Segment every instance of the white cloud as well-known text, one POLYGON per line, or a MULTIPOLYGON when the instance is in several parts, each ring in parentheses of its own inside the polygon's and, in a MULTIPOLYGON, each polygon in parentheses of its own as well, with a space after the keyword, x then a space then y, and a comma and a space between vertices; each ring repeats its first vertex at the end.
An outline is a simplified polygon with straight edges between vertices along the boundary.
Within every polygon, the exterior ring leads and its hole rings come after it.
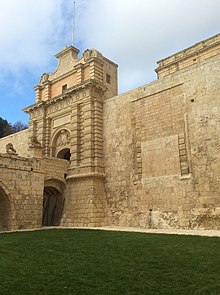
POLYGON ((78 34, 77 38, 89 47, 94 47, 100 51, 106 56, 119 64, 120 79, 119 84, 122 92, 148 82, 156 77, 153 72, 156 67, 156 61, 206 38, 218 33, 220 21, 219 23, 220 0, 214 0, 126 0, 85 0, 80 2, 80 16, 77 29, 78 34))
MULTIPOLYGON (((10 0, 6 1, 1 1, 0 18, 1 23, 0 30, 0 41, 1 39, 0 54, 1 57, 0 66, 1 71, 11 71, 15 73, 23 68, 29 69, 31 71, 47 66, 52 55, 51 51, 64 41, 67 41, 67 32, 64 31, 66 18, 63 15, 63 0, 10 0)), ((68 3, 71 1, 67 1, 64 3, 68 3)))
MULTIPOLYGON (((75 34, 76 46, 84 49, 89 48, 96 48, 113 61, 119 64, 119 83, 121 92, 128 90, 148 82, 156 77, 153 71, 156 66, 156 61, 212 35, 218 33, 220 4, 220 0, 96 0, 76 0, 76 27, 75 34)), ((73 0, 8 0, 1 1, 0 18, 1 23, 0 30, 0 38, 1 42, 0 51, 0 76, 7 71, 13 72, 18 80, 21 72, 29 72, 39 77, 45 71, 52 71, 56 62, 54 56, 62 47, 71 43, 71 17, 73 0)))

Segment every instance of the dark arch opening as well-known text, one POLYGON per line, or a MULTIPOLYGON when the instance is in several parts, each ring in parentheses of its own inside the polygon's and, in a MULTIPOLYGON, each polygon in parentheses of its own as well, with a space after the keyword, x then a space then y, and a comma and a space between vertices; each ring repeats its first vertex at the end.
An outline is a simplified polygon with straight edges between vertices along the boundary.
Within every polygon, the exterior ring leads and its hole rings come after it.
POLYGON ((66 159, 64 160, 69 160, 70 161, 71 156, 70 149, 66 148, 62 149, 62 150, 58 152, 57 157, 57 158, 66 159))
POLYGON ((44 188, 43 203, 43 211, 42 222, 42 226, 56 226, 60 225, 62 214, 64 202, 64 200, 61 193, 56 189, 48 186, 44 188))
POLYGON ((7 196, 5 192, 1 186, 0 189, 0 231, 3 231, 8 230, 9 216, 10 204, 7 196))

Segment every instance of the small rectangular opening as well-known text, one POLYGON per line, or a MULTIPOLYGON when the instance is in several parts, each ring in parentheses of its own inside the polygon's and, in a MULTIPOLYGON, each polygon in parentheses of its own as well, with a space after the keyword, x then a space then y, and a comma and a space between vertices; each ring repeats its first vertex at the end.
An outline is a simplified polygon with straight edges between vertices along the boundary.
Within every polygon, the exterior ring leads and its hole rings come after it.
POLYGON ((67 89, 67 84, 66 84, 62 86, 62 93, 66 91, 67 89))
POLYGON ((109 84, 111 84, 111 76, 108 74, 106 74, 106 82, 109 84))

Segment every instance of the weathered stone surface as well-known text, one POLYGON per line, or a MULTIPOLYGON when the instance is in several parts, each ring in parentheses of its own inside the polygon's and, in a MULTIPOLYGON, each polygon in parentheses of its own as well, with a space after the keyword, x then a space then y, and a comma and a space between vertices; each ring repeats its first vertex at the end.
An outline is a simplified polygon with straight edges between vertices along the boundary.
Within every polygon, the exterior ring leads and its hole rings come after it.
POLYGON ((52 179, 50 186, 59 189, 55 187, 61 183, 65 184, 64 174, 67 169, 67 161, 59 159, 47 159, 25 158, 7 154, 0 154, 0 201, 1 205, 0 226, 0 230, 32 228, 41 227, 42 223, 43 192, 48 180, 52 179))
POLYGON ((220 72, 219 35, 212 38, 217 44, 212 44, 212 53, 207 59, 188 66, 150 84, 131 91, 123 95, 107 100, 104 105, 104 146, 106 181, 106 190, 109 209, 111 213, 112 224, 123 226, 133 226, 155 228, 211 228, 216 229, 220 228, 218 207, 220 200, 219 176, 220 172, 220 99, 220 85, 219 80, 220 72), (208 208, 203 212, 203 207, 208 208))
POLYGON ((27 157, 31 154, 30 153, 27 147, 28 147, 28 142, 29 130, 27 129, 22 131, 5 137, 0 139, 0 153, 5 153, 6 151, 6 145, 10 143, 14 145, 13 146, 15 149, 17 154, 23 157, 27 157))

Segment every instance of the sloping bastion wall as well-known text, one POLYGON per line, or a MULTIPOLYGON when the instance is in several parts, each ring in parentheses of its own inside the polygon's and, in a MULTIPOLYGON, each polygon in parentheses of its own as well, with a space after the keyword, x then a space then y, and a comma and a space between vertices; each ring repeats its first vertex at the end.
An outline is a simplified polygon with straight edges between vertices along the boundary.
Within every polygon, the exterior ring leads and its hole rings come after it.
POLYGON ((220 84, 219 80, 220 74, 220 58, 215 58, 176 72, 147 85, 108 100, 104 103, 104 144, 106 183, 106 193, 113 224, 124 226, 131 226, 155 228, 207 228, 220 229, 220 84))

